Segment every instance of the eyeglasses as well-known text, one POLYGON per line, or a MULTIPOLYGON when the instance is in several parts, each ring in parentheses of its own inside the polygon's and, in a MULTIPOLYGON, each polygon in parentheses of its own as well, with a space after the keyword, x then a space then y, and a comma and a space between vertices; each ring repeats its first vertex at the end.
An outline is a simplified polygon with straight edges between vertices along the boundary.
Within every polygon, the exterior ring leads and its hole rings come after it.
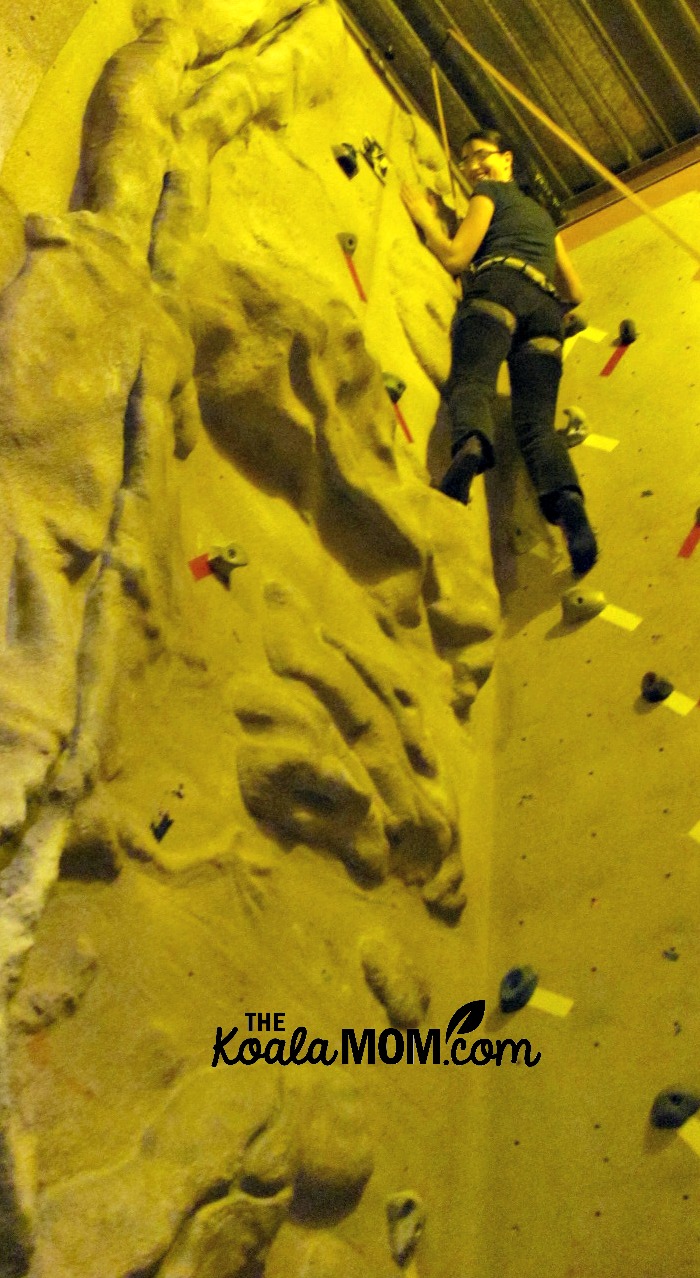
POLYGON ((503 153, 497 148, 492 148, 488 150, 483 149, 473 152, 471 156, 460 158, 457 167, 460 169, 466 169, 476 162, 484 159, 492 155, 503 153))

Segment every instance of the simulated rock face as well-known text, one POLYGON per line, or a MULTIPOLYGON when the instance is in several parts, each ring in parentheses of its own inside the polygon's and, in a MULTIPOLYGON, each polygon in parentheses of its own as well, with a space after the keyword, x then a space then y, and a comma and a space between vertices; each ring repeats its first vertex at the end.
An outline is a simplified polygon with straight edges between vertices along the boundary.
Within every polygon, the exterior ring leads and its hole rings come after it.
MULTIPOLYGON (((356 87, 384 99, 331 4, 182 4, 140 13, 142 33, 110 59, 88 105, 73 212, 25 219, 3 198, 0 270, 0 575, 0 863, 3 881, 0 948, 6 1009, 0 1027, 0 1275, 66 1278, 253 1276, 392 1272, 382 1197, 404 1190, 403 1142, 428 1154, 439 1137, 413 1130, 387 1074, 354 1067, 210 1067, 215 1025, 241 1026, 249 1008, 282 1010, 287 1023, 339 1044, 342 1026, 419 1025, 432 991, 450 1012, 464 993, 440 960, 440 948, 461 916, 470 771, 469 707, 490 669, 496 613, 484 524, 432 489, 420 460, 448 364, 452 286, 420 246, 390 183, 385 189, 366 166, 352 187, 332 159, 332 145, 365 127, 356 87), (389 362, 414 391, 416 446, 403 440, 381 376, 389 362), (358 267, 380 300, 366 322, 335 236, 359 225, 358 267), (208 573, 206 559, 234 542, 238 567, 208 573), (360 251, 379 220, 375 264, 360 251)), ((435 145, 406 118, 391 156, 408 176, 435 170, 435 145)), ((456 1272, 435 1187, 433 1227, 444 1274, 456 1272)))

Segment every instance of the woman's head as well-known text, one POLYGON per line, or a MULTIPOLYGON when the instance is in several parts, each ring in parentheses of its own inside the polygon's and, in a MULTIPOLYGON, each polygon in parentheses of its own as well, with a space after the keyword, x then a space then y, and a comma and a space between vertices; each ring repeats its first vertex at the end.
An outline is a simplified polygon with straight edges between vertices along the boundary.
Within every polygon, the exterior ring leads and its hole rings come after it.
POLYGON ((480 180, 486 179, 507 182, 513 178, 513 152, 500 132, 489 129, 481 129, 471 133, 463 140, 460 151, 461 157, 459 166, 470 184, 474 185, 480 180))

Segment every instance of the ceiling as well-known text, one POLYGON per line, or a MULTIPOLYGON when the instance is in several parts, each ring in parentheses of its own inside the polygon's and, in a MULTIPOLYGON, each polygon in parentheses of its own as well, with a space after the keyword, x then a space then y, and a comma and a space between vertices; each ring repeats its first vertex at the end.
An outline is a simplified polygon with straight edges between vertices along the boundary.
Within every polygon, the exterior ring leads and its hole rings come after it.
POLYGON ((555 122, 615 174, 638 185, 661 165, 674 169, 697 157, 700 131, 700 0, 446 0, 342 0, 342 6, 379 69, 437 129, 438 120, 430 61, 436 64, 447 130, 453 155, 457 159, 460 141, 477 125, 499 128, 511 140, 524 163, 527 179, 563 218, 601 192, 601 178, 477 63, 448 32, 456 28, 478 52, 555 122))

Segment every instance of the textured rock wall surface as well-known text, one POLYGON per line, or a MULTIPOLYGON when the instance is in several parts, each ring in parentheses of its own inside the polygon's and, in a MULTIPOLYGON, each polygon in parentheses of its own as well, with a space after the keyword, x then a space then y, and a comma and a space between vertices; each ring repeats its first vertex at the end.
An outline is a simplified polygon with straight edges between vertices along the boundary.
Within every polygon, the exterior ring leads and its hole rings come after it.
POLYGON ((497 613, 483 503, 464 511, 431 488, 424 460, 446 370, 454 288, 417 240, 397 197, 399 173, 446 188, 436 141, 391 99, 352 43, 332 3, 174 2, 137 11, 135 37, 112 55, 90 92, 69 210, 20 212, 8 197, 0 205, 0 454, 0 748, 0 967, 0 1274, 52 1278, 286 1278, 396 1272, 428 1212, 420 1272, 455 1275, 463 1252, 471 1160, 452 1135, 473 1103, 463 1078, 399 1065, 211 1067, 215 1026, 241 1027, 249 1009, 283 1011, 287 1037, 297 1024, 339 1046, 342 1028, 440 1026, 465 998, 463 970, 471 947, 464 878, 480 834, 471 806, 476 760, 469 710, 492 665, 497 613), (392 162, 385 182, 364 162, 351 180, 334 161, 332 146, 378 132, 392 162), (414 434, 409 444, 384 386, 383 371, 408 382, 400 407, 414 434), (337 236, 357 236, 353 265, 370 301, 362 301, 337 236))

